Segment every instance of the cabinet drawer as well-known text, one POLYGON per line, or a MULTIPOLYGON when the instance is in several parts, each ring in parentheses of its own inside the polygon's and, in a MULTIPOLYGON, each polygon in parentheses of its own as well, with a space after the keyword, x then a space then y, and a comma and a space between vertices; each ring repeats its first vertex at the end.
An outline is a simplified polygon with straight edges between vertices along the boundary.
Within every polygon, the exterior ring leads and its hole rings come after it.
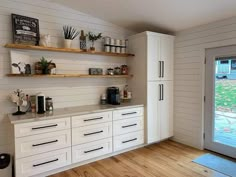
POLYGON ((105 139, 93 142, 80 145, 74 146, 72 148, 72 162, 74 163, 79 162, 90 159, 104 155, 110 153, 112 153, 112 138, 107 138, 109 139, 105 139))
POLYGON ((143 116, 143 107, 139 107, 135 108, 125 109, 113 111, 113 120, 116 120, 129 118, 143 116))
POLYGON ((72 127, 79 127, 95 124, 107 122, 112 121, 112 112, 102 112, 100 113, 89 114, 85 115, 75 116, 72 117, 72 127))
POLYGON ((141 131, 136 132, 123 135, 117 136, 114 137, 113 142, 114 140, 113 144, 114 146, 114 151, 118 151, 121 150, 135 146, 139 145, 144 143, 144 139, 143 130, 141 131))
POLYGON ((85 127, 72 128, 72 145, 74 145, 91 142, 92 141, 94 141, 111 137, 112 135, 112 123, 110 122, 108 123, 103 123, 96 125, 85 126, 85 127))
POLYGON ((114 121, 113 124, 113 136, 124 134, 137 131, 143 129, 143 117, 139 117, 135 118, 131 118, 122 120, 114 121))
POLYGON ((53 132, 37 135, 30 136, 26 137, 18 138, 15 139, 15 154, 16 158, 20 158, 38 154, 58 149, 65 148, 71 146, 71 131, 69 130, 60 130, 62 131, 53 132))
POLYGON ((68 117, 69 118, 64 118, 53 120, 45 120, 34 122, 18 124, 15 124, 14 131, 15 129, 15 137, 20 137, 27 136, 44 133, 56 131, 66 129, 70 129, 70 118, 68 117))
POLYGON ((38 155, 32 156, 26 158, 18 159, 16 161, 16 167, 15 165, 16 171, 16 177, 27 177, 35 175, 42 173, 62 167, 66 166, 71 164, 71 148, 66 148, 64 149, 58 150, 49 152, 38 155))

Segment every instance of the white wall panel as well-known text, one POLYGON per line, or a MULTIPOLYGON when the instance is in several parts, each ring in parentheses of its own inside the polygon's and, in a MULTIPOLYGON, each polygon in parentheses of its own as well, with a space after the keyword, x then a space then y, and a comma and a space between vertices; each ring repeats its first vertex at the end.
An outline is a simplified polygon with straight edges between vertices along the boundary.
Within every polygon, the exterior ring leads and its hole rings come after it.
POLYGON ((204 92, 204 74, 205 68, 204 63, 205 53, 205 49, 208 48, 218 47, 236 44, 236 17, 228 19, 197 27, 190 29, 178 32, 176 36, 175 45, 175 74, 174 91, 175 101, 174 118, 175 122, 174 127, 174 140, 199 148, 203 148, 203 121, 204 119, 203 114, 204 100, 203 102, 204 92))
MULTIPOLYGON (((23 89, 24 92, 28 94, 35 94, 39 92, 42 92, 53 98, 55 108, 97 104, 99 103, 100 95, 105 92, 108 86, 117 86, 121 88, 126 84, 126 79, 109 79, 61 78, 9 78, 4 76, 10 72, 10 58, 9 51, 11 50, 1 47, 7 43, 12 42, 11 23, 11 13, 13 13, 38 18, 40 22, 40 34, 51 34, 52 46, 58 47, 62 46, 63 37, 62 26, 65 25, 72 25, 81 30, 97 32, 102 32, 104 36, 109 36, 120 39, 125 39, 133 33, 120 27, 105 21, 60 5, 43 0, 34 1, 30 0, 1 0, 0 7, 0 81, 0 152, 7 151, 11 145, 8 136, 10 129, 9 122, 6 114, 16 110, 16 106, 9 101, 8 96, 11 92, 18 88, 23 89)), ((63 53, 30 51, 31 63, 37 62, 43 55, 48 59, 52 59, 57 65, 57 69, 58 73, 79 73, 84 74, 88 72, 88 68, 93 67, 99 67, 105 70, 110 67, 115 67, 126 63, 126 58, 102 56, 63 53)), ((78 38, 73 41, 73 47, 79 47, 79 41, 78 38)), ((101 41, 100 40, 96 44, 97 50, 102 50, 101 41)))

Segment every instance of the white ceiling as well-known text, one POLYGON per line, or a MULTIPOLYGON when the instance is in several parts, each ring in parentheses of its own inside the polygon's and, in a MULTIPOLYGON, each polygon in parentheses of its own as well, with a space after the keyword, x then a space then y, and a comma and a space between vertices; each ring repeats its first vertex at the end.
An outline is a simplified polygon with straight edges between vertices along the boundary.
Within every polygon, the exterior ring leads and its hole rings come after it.
POLYGON ((62 4, 69 7, 102 19, 126 28, 131 30, 139 32, 147 30, 162 32, 174 32, 219 20, 231 17, 236 15, 236 0, 91 0, 51 0, 51 1, 62 4))

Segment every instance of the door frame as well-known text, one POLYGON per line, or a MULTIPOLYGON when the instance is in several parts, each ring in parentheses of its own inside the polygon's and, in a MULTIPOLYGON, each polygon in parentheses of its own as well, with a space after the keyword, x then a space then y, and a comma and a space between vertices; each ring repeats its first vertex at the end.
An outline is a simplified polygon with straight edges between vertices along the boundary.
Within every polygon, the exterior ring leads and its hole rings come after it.
POLYGON ((220 47, 224 47, 229 46, 236 45, 236 39, 232 40, 233 39, 228 39, 230 40, 226 40, 219 42, 215 42, 204 44, 203 44, 195 51, 199 51, 199 54, 201 66, 200 70, 201 74, 201 84, 202 86, 200 91, 201 93, 201 120, 200 118, 201 124, 199 138, 198 137, 197 142, 198 142, 195 147, 200 149, 203 150, 204 148, 204 132, 205 122, 204 124, 205 116, 205 103, 204 99, 205 95, 205 73, 206 69, 205 64, 206 53, 206 49, 208 49, 220 47))
POLYGON ((231 147, 222 143, 215 142, 213 141, 214 135, 214 119, 215 109, 214 105, 215 99, 215 64, 216 58, 218 58, 228 56, 236 56, 236 52, 235 51, 236 45, 232 45, 230 46, 218 47, 209 49, 208 52, 206 49, 206 67, 208 64, 208 68, 205 75, 205 83, 208 83, 208 85, 205 84, 205 93, 209 97, 206 97, 205 102, 205 107, 204 114, 205 112, 204 125, 205 135, 204 144, 204 148, 235 158, 236 158, 235 149, 235 147, 231 147), (206 115, 210 115, 210 117, 206 117, 206 115))

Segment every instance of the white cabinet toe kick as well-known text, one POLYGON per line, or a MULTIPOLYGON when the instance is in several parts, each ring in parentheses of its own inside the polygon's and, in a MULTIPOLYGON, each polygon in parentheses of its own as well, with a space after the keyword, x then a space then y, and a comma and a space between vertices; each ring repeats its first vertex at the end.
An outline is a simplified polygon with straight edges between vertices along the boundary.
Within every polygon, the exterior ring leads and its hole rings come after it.
POLYGON ((143 106, 138 106, 127 107, 106 111, 102 111, 95 113, 90 113, 62 118, 58 118, 47 120, 47 119, 29 122, 25 122, 13 124, 14 125, 15 161, 15 177, 46 176, 43 174, 53 174, 61 170, 59 168, 64 168, 68 169, 84 163, 95 161, 100 158, 120 153, 144 144, 144 125, 143 106))

